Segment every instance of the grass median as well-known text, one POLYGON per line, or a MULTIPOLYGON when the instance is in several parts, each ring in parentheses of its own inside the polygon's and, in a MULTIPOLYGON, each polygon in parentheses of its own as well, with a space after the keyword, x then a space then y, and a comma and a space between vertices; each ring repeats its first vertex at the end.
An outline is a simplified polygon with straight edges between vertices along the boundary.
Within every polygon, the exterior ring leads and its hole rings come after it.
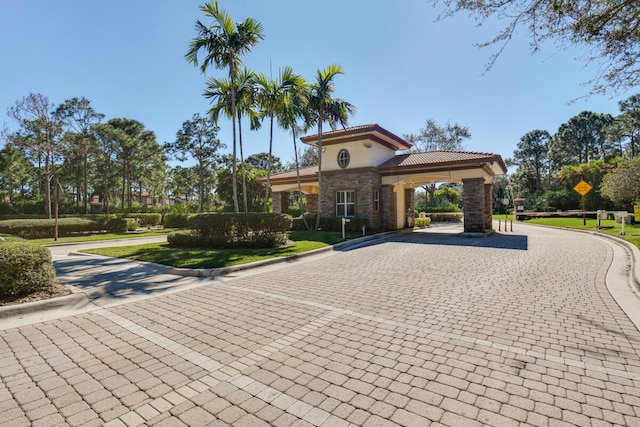
MULTIPOLYGON (((114 247, 86 250, 82 252, 112 257, 123 258, 172 266, 174 267, 198 269, 205 268, 219 268, 249 263, 262 260, 299 254, 331 245, 343 241, 341 233, 333 232, 299 231, 290 233, 291 244, 279 248, 269 249, 251 249, 237 250, 225 249, 221 250, 207 249, 177 248, 171 247, 166 243, 157 243, 120 247, 114 247)), ((358 234, 348 234, 347 239, 358 237, 358 234)))

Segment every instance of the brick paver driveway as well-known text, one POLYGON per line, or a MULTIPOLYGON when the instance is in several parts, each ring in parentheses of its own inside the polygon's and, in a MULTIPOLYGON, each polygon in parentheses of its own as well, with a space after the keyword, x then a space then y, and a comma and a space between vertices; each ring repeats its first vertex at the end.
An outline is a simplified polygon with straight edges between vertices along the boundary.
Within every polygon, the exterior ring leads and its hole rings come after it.
POLYGON ((516 232, 478 240, 431 234, 400 236, 350 250, 213 279, 194 279, 190 289, 0 332, 0 419, 3 425, 155 425, 314 426, 541 425, 640 425, 640 334, 609 294, 604 281, 613 256, 610 242, 584 234, 517 225, 516 232))

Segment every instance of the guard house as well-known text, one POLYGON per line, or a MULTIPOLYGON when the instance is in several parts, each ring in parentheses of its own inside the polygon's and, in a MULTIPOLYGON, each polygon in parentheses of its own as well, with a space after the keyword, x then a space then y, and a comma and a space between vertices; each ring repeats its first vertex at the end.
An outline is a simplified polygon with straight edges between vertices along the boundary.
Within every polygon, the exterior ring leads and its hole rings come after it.
MULTIPOLYGON (((371 228, 392 230, 406 227, 406 212, 414 210, 414 190, 418 187, 437 182, 463 182, 464 232, 482 232, 492 228, 492 176, 506 174, 508 168, 498 154, 455 151, 438 151, 422 153, 395 154, 413 147, 410 143, 378 125, 374 124, 352 127, 347 129, 322 133, 322 147, 321 195, 319 192, 319 171, 317 166, 300 169, 301 190, 306 194, 308 212, 315 212, 320 204, 322 216, 368 217, 371 228)), ((298 189, 296 170, 271 176, 273 212, 287 212, 289 192, 298 189)), ((317 134, 300 138, 304 143, 317 146, 318 142, 317 134)))

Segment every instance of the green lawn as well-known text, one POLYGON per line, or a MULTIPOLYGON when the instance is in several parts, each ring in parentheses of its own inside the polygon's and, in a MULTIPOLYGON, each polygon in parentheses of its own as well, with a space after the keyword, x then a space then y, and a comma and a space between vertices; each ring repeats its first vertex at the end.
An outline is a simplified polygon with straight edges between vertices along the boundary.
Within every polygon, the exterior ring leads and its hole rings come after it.
MULTIPOLYGON (((290 232, 290 238, 294 243, 283 247, 274 249, 227 250, 172 248, 166 243, 161 243, 87 250, 83 252, 113 257, 130 259, 184 268, 218 268, 243 264, 261 260, 298 254, 330 245, 342 241, 342 233, 327 232, 303 231, 305 232, 290 232)), ((359 235, 351 234, 346 238, 353 238, 359 235)))
POLYGON ((596 229, 597 224, 597 220, 587 218, 585 227, 582 218, 573 218, 549 217, 547 218, 536 218, 525 221, 525 223, 546 225, 551 226, 596 231, 601 233, 619 237, 634 244, 640 249, 640 224, 625 224, 625 235, 620 237, 621 228, 621 224, 616 224, 614 220, 605 220, 601 221, 601 229, 596 229))

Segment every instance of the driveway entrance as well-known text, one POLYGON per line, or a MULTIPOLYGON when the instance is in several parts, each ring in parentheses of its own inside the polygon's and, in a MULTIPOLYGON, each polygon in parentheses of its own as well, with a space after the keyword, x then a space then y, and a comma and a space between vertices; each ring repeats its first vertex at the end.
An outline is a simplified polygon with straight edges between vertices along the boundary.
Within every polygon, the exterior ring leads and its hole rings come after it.
MULTIPOLYGON (((188 287, 133 302, 107 304, 91 312, 0 331, 0 417, 5 425, 142 425, 325 426, 496 425, 637 425, 640 421, 640 333, 608 292, 606 279, 616 244, 591 235, 519 224, 517 233, 470 240, 444 234, 391 236, 383 241, 366 243, 359 247, 211 279, 185 279, 188 287)), ((93 265, 88 265, 87 286, 91 283, 93 265)), ((624 267, 614 267, 609 273, 624 272, 624 267)))

